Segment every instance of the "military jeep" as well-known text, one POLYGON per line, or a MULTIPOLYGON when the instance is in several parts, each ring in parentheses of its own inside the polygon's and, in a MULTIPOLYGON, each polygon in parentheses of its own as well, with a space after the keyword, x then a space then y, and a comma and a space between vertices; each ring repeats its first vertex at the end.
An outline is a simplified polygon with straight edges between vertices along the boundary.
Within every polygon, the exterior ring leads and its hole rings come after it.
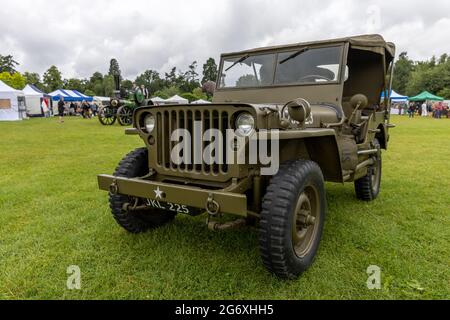
POLYGON ((311 265, 318 250, 324 226, 326 211, 325 181, 340 183, 354 182, 357 199, 370 202, 379 196, 382 171, 382 150, 388 147, 390 123, 390 96, 395 46, 378 35, 366 35, 339 39, 261 48, 221 55, 218 83, 212 104, 151 106, 147 103, 133 112, 133 128, 125 130, 127 134, 139 135, 145 146, 130 153, 121 162, 113 175, 98 175, 99 188, 108 192, 113 216, 120 225, 129 232, 138 233, 169 223, 178 214, 196 215, 207 214, 207 226, 212 230, 224 230, 248 224, 259 227, 259 244, 262 260, 267 269, 282 278, 295 279, 311 265), (256 159, 262 148, 267 158, 256 159), (216 148, 209 148, 208 143, 217 142, 216 148), (217 132, 226 135, 226 139, 218 137, 217 132), (386 92, 384 101, 380 100, 382 92, 386 92), (182 139, 180 132, 188 133, 182 139))

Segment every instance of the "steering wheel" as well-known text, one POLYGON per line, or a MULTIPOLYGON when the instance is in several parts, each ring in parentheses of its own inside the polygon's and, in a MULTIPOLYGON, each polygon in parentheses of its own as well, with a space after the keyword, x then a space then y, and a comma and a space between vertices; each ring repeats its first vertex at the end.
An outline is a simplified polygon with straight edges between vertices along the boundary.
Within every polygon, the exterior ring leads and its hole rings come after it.
POLYGON ((302 82, 309 82, 307 81, 303 81, 309 79, 316 80, 320 79, 328 81, 333 81, 333 79, 331 79, 325 76, 312 74, 313 75, 307 75, 302 77, 297 81, 302 82))

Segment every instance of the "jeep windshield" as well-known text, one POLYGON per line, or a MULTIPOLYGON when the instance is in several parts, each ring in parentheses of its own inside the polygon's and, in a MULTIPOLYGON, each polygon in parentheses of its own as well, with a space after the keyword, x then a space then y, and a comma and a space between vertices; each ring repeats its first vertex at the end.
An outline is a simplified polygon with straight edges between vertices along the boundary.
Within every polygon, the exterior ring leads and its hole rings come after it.
POLYGON ((342 46, 335 46, 333 47, 311 48, 310 47, 298 48, 293 50, 267 54, 249 54, 238 56, 224 58, 222 62, 222 73, 220 81, 219 88, 233 88, 260 87, 278 85, 287 85, 318 84, 334 82, 338 82, 342 52, 342 46))

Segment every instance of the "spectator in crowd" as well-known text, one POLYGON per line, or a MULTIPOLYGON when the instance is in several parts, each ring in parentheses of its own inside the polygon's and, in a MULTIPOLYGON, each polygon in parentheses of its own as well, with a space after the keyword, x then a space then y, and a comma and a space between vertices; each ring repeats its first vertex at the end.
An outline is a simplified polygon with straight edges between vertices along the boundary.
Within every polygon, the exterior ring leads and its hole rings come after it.
POLYGON ((436 117, 437 119, 441 119, 442 111, 443 111, 442 102, 438 102, 437 104, 436 102, 436 117))
POLYGON ((60 97, 60 99, 58 103, 58 107, 59 119, 60 123, 64 123, 64 119, 65 107, 64 97, 60 97))
POLYGON ((408 109, 408 112, 409 118, 414 118, 415 113, 416 111, 416 107, 414 103, 410 103, 410 105, 408 109))
POLYGON ((69 115, 75 115, 76 113, 76 104, 74 102, 70 102, 69 109, 69 115))
POLYGON ((422 117, 426 117, 428 116, 427 105, 425 101, 424 101, 421 107, 422 113, 421 111, 421 115, 422 117))
POLYGON ((42 99, 41 105, 43 113, 44 113, 45 118, 50 118, 50 110, 47 104, 47 101, 44 99, 42 99))
POLYGON ((91 108, 88 102, 84 100, 82 102, 82 114, 83 118, 88 119, 92 118, 91 117, 91 108))
POLYGON ((76 111, 77 116, 78 115, 82 115, 82 107, 80 103, 81 102, 76 102, 76 109, 75 107, 76 111))
POLYGON ((97 103, 98 102, 93 102, 93 105, 92 103, 91 108, 93 116, 97 116, 98 115, 98 111, 99 107, 97 103))

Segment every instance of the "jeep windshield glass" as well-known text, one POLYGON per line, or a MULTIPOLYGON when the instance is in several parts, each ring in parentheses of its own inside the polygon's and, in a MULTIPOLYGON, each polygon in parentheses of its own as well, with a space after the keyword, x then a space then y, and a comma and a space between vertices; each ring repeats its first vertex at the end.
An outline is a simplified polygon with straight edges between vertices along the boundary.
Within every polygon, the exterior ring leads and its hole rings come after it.
POLYGON ((277 66, 274 84, 291 84, 314 83, 321 83, 334 82, 339 80, 339 71, 340 67, 342 50, 341 47, 328 47, 324 48, 309 48, 306 50, 298 50, 280 53, 278 56, 277 66))
POLYGON ((254 87, 272 85, 273 83, 274 66, 276 55, 274 54, 267 54, 265 55, 251 55, 229 58, 225 58, 223 62, 222 73, 220 87, 225 88, 231 88, 254 87))
POLYGON ((277 53, 263 54, 248 54, 243 56, 231 57, 227 57, 223 59, 222 72, 219 88, 234 88, 257 87, 278 85, 313 84, 320 84, 338 81, 342 54, 342 46, 316 48, 306 47, 277 53))

